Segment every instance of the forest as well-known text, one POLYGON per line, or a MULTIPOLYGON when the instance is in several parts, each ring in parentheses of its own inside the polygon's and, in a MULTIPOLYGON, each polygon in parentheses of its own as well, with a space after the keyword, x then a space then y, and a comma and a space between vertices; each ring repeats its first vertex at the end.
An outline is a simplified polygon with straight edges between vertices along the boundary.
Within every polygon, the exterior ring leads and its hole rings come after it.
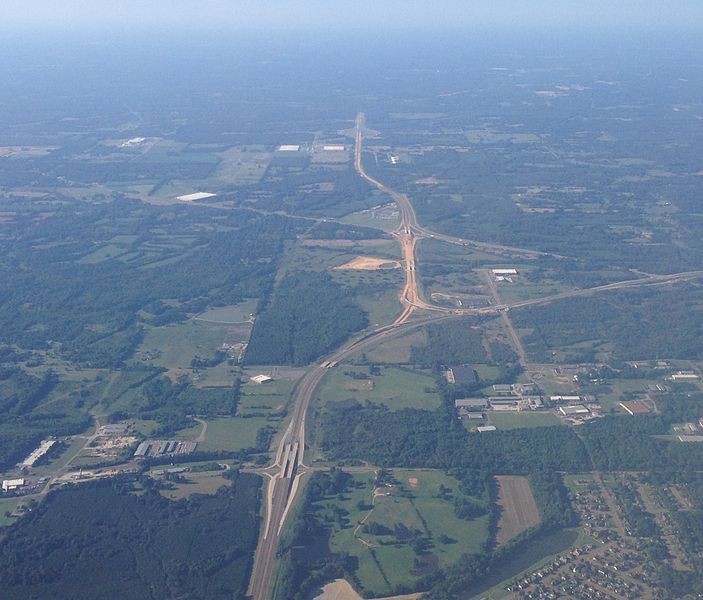
POLYGON ((640 291, 614 292, 596 297, 575 298, 558 301, 548 305, 514 310, 511 314, 516 327, 532 331, 522 338, 529 356, 538 363, 552 360, 551 352, 583 342, 592 342, 588 347, 568 348, 570 362, 594 362, 599 345, 612 346, 612 357, 616 360, 641 360, 662 358, 683 359, 695 359, 703 357, 702 303, 703 295, 699 289, 682 283, 675 290, 663 288, 656 291, 640 291))
POLYGON ((429 325, 426 329, 428 342, 426 346, 416 346, 412 347, 411 361, 415 364, 430 368, 439 365, 449 366, 470 363, 488 363, 489 359, 482 345, 482 331, 477 328, 472 320, 463 320, 456 322, 429 325))
POLYGON ((50 218, 38 219, 30 212, 17 214, 9 236, 0 238, 0 277, 5 284, 0 292, 0 322, 4 341, 25 348, 46 348, 53 342, 67 358, 87 366, 108 367, 121 364, 129 357, 140 340, 142 323, 163 324, 184 319, 212 304, 238 302, 245 298, 265 296, 272 285, 283 240, 295 235, 300 224, 278 216, 263 217, 249 212, 192 209, 184 206, 162 208, 119 200, 102 204, 91 204, 54 207, 50 218))
POLYGON ((301 271, 286 275, 277 286, 268 302, 264 303, 253 329, 246 355, 246 362, 250 364, 281 364, 306 365, 337 347, 351 335, 365 327, 368 323, 366 313, 357 305, 351 292, 335 282, 329 274, 309 271, 301 271))
POLYGON ((211 496, 199 495, 175 502, 161 496, 148 477, 137 482, 129 479, 103 480, 53 492, 27 516, 3 532, 0 538, 0 579, 3 583, 3 596, 8 598, 107 599, 122 597, 149 600, 156 598, 244 598, 259 528, 258 509, 260 480, 257 476, 234 473, 231 484, 211 496))
POLYGON ((85 431, 92 424, 92 418, 83 411, 80 398, 67 398, 47 406, 42 406, 58 381, 58 377, 51 371, 40 377, 25 373, 21 368, 14 366, 3 366, 0 375, 0 469, 8 468, 24 458, 43 439, 50 436, 70 435, 85 431))

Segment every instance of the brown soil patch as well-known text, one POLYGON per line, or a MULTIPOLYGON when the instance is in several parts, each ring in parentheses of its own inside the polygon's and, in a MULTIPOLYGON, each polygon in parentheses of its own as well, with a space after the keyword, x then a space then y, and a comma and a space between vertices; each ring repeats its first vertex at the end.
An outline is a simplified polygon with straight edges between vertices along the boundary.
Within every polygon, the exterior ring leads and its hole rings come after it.
POLYGON ((400 263, 394 260, 382 259, 363 256, 358 256, 350 261, 333 268, 339 270, 369 270, 392 269, 400 268, 400 263))
POLYGON ((409 478, 408 481, 411 487, 415 488, 418 487, 419 483, 418 479, 416 478, 409 478))
MULTIPOLYGON (((361 597, 345 579, 338 579, 326 585, 322 589, 322 593, 316 596, 314 600, 362 600, 362 595, 361 597)), ((407 594, 409 595, 396 596, 384 598, 383 600, 417 600, 422 594, 407 594)))
POLYGON ((496 476, 499 488, 498 495, 498 503, 502 510, 498 525, 496 541, 499 546, 504 544, 529 528, 538 525, 540 521, 540 515, 533 496, 529 482, 526 477, 512 476, 496 476))

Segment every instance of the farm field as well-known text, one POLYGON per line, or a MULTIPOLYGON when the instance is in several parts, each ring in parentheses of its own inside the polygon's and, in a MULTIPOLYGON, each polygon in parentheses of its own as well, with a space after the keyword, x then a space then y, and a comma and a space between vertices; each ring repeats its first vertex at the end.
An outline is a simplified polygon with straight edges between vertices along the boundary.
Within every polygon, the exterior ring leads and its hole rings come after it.
POLYGON ((497 476, 498 488, 498 504, 501 509, 496 539, 498 546, 503 545, 527 529, 538 525, 540 521, 540 515, 531 490, 529 479, 525 477, 509 476, 497 476))
POLYGON ((353 365, 353 367, 336 367, 325 381, 320 391, 320 396, 325 403, 352 399, 362 403, 366 401, 385 405, 392 410, 399 410, 403 408, 416 408, 430 410, 439 407, 440 401, 433 377, 426 371, 413 371, 409 369, 385 365, 379 366, 377 374, 372 374, 370 367, 353 365))
POLYGON ((143 362, 150 365, 162 367, 171 370, 190 370, 192 360, 197 356, 205 358, 213 356, 216 351, 220 350, 222 344, 227 338, 227 326, 222 324, 215 324, 197 320, 190 320, 180 323, 147 329, 144 339, 136 354, 147 357, 143 362))
POLYGON ((325 514, 336 507, 348 511, 343 526, 334 525, 330 541, 330 550, 347 552, 359 560, 358 578, 364 590, 380 595, 391 595, 397 586, 409 586, 422 575, 424 560, 428 568, 438 565, 445 566, 456 563, 462 554, 480 551, 488 536, 488 517, 484 516, 468 521, 455 517, 453 505, 454 498, 462 497, 458 481, 438 471, 422 470, 393 469, 394 483, 375 489, 374 475, 356 475, 350 490, 342 500, 330 499, 319 503, 320 511, 325 514), (411 542, 412 535, 404 540, 406 530, 416 532, 429 540, 428 553, 417 556, 411 542), (362 525, 356 525, 361 521, 375 531, 373 523, 389 528, 390 533, 375 535, 367 532, 362 525), (440 483, 448 489, 446 498, 440 497, 440 483))

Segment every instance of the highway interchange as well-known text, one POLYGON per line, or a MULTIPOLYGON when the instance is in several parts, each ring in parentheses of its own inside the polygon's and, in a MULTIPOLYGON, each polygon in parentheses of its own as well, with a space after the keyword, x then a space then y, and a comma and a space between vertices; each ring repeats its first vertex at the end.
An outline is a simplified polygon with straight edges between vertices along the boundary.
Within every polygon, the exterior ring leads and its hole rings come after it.
POLYGON ((291 399, 291 416, 288 426, 280 440, 273 464, 257 472, 267 477, 267 488, 264 496, 265 514, 263 530, 255 556, 249 590, 250 596, 255 600, 268 600, 274 579, 277 549, 284 524, 300 488, 302 476, 310 470, 304 463, 305 439, 305 424, 308 407, 328 369, 358 352, 376 344, 385 338, 425 326, 429 323, 465 316, 495 314, 518 308, 541 305, 564 299, 616 290, 645 286, 664 285, 703 277, 703 270, 664 275, 640 274, 639 278, 532 299, 509 303, 499 303, 479 308, 448 308, 429 303, 422 298, 421 288, 417 281, 416 250, 419 239, 428 238, 516 258, 535 258, 541 255, 559 256, 553 254, 462 239, 433 232, 419 225, 415 211, 408 197, 392 189, 367 174, 362 163, 363 137, 365 129, 364 114, 359 112, 356 119, 354 163, 358 174, 370 184, 391 197, 398 207, 400 214, 400 224, 392 233, 401 246, 405 276, 405 283, 399 295, 404 310, 393 323, 366 332, 352 339, 322 361, 311 366, 295 386, 291 399), (423 311, 425 316, 416 316, 417 311, 423 311))

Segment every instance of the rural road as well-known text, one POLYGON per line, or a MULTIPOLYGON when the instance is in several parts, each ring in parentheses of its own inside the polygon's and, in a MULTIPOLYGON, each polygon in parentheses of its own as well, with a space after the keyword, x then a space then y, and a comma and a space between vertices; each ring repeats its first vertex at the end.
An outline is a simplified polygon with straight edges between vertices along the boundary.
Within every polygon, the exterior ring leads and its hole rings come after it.
MULTIPOLYGON (((511 309, 542 305, 564 299, 590 295, 602 292, 654 285, 664 285, 703 277, 703 270, 666 275, 647 275, 640 278, 589 288, 568 291, 550 296, 510 303, 497 303, 489 307, 459 309, 436 306, 423 301, 417 279, 416 258, 416 246, 419 239, 430 238, 465 246, 470 246, 501 254, 511 253, 512 257, 535 257, 546 253, 461 239, 434 233, 418 224, 414 209, 407 196, 392 189, 367 174, 361 161, 364 124, 364 115, 360 112, 356 118, 355 153, 355 168, 361 177, 381 191, 390 195, 399 208, 402 221, 393 234, 401 245, 405 271, 405 282, 399 297, 405 309, 394 322, 352 339, 320 363, 310 367, 293 389, 291 397, 292 414, 289 424, 280 441, 274 462, 259 472, 268 478, 265 499, 265 522, 255 555, 248 595, 255 600, 269 600, 274 573, 278 545, 283 527, 299 488, 301 476, 311 470, 303 463, 305 447, 305 423, 308 407, 328 369, 356 353, 388 337, 436 322, 473 315, 499 314, 511 309), (416 309, 430 311, 430 315, 408 321, 416 309)), ((520 354, 523 360, 524 350, 520 354)))

